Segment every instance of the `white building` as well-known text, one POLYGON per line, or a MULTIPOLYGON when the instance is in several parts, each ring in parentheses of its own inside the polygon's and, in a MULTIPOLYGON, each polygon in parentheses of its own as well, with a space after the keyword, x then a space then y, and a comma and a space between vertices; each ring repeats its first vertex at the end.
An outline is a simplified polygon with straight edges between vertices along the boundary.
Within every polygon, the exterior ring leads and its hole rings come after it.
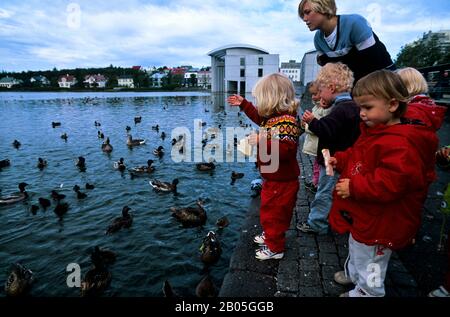
POLYGON ((36 83, 42 86, 46 86, 50 85, 50 82, 45 76, 41 75, 37 75, 39 76, 34 76, 30 78, 30 82, 33 84, 34 83, 36 83))
POLYGON ((184 85, 187 86, 197 86, 198 76, 198 70, 196 69, 190 69, 192 70, 188 70, 184 75, 184 85))
POLYGON ((289 78, 294 82, 300 82, 301 67, 301 63, 297 63, 295 60, 291 60, 287 63, 281 63, 281 65, 280 72, 287 76, 289 78))
POLYGON ((76 77, 68 74, 65 75, 61 76, 58 80, 58 84, 60 88, 70 88, 76 84, 77 82, 76 77))
POLYGON ((8 77, 2 77, 4 78, 0 79, 0 87, 5 87, 9 89, 16 85, 20 85, 22 82, 22 80, 20 80, 10 77, 6 76, 8 77))
POLYGON ((165 73, 154 73, 154 74, 150 76, 152 85, 152 87, 158 88, 162 87, 163 79, 163 78, 167 77, 167 74, 165 73))
POLYGON ((107 78, 104 76, 100 74, 96 74, 98 75, 89 75, 85 76, 85 79, 83 83, 88 85, 90 87, 105 88, 106 86, 107 78))
POLYGON ((206 89, 211 89, 211 79, 212 79, 210 70, 202 70, 204 71, 199 71, 198 76, 198 86, 203 88, 206 89))
POLYGON ((134 88, 134 81, 132 76, 119 76, 118 81, 118 86, 121 87, 134 88))
POLYGON ((279 72, 279 54, 270 54, 266 51, 257 47, 245 44, 237 44, 235 45, 229 45, 213 50, 207 54, 211 56, 212 86, 212 92, 236 92, 243 94, 247 92, 251 92, 253 87, 259 79, 266 75, 279 72))
POLYGON ((307 84, 315 80, 321 68, 318 64, 317 61, 317 52, 316 50, 313 50, 306 52, 302 60, 301 65, 300 81, 302 86, 307 86, 307 84))

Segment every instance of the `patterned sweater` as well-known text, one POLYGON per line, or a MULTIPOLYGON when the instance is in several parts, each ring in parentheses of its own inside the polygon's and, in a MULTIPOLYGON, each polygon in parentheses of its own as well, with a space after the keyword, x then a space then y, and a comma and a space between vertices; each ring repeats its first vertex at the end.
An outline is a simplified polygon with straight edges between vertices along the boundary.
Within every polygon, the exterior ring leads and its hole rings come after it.
POLYGON ((261 127, 261 131, 267 130, 267 148, 264 147, 264 142, 258 145, 258 150, 257 161, 262 177, 267 180, 276 181, 289 181, 296 180, 300 174, 299 166, 297 160, 297 156, 298 138, 300 134, 299 124, 296 118, 296 114, 282 114, 268 119, 261 117, 253 104, 245 99, 239 107, 243 110, 250 119, 261 127), (272 142, 273 140, 279 141, 277 144, 272 142))

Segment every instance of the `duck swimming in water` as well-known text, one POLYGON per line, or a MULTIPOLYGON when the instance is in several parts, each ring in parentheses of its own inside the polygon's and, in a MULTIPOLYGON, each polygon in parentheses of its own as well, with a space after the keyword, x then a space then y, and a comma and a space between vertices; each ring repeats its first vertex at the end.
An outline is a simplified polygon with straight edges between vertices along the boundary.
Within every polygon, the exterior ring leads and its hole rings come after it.
POLYGON ((37 166, 40 170, 44 169, 47 165, 47 161, 39 157, 38 159, 38 163, 37 166))
POLYGON ((80 199, 84 199, 88 196, 84 193, 80 192, 80 187, 77 185, 76 184, 73 188, 73 189, 77 194, 77 198, 80 199))
POLYGON ((122 158, 120 158, 119 161, 115 162, 114 164, 114 168, 122 172, 126 170, 126 167, 124 163, 124 159, 122 158))
POLYGON ((45 198, 40 197, 38 200, 39 200, 39 204, 41 205, 44 210, 46 210, 50 205, 51 207, 51 203, 50 200, 49 200, 45 198))
POLYGON ((228 226, 229 225, 229 221, 227 217, 225 216, 224 216, 220 218, 216 221, 216 226, 220 229, 222 229, 228 226))
POLYGON ((54 128, 62 125, 61 124, 60 122, 59 122, 52 122, 52 127, 54 128))
POLYGON ((94 250, 91 254, 91 260, 93 264, 97 267, 104 267, 108 265, 113 264, 116 260, 116 254, 113 252, 109 250, 104 249, 100 249, 99 246, 95 246, 94 250))
POLYGON ((196 164, 196 166, 197 170, 202 171, 210 171, 215 169, 215 164, 212 162, 208 162, 210 163, 200 163, 196 164))
POLYGON ((111 281, 112 277, 111 273, 104 267, 97 267, 94 263, 94 267, 87 272, 81 284, 81 297, 90 296, 95 296, 99 295, 107 288, 111 281))
POLYGON ((99 139, 104 139, 104 134, 99 131, 98 131, 97 135, 99 139))
POLYGON ((163 146, 159 146, 158 148, 153 151, 153 154, 161 158, 164 154, 164 150, 163 146))
POLYGON ((79 171, 84 171, 86 170, 85 159, 84 157, 80 156, 79 156, 76 162, 76 166, 81 170, 79 171))
POLYGON ((152 165, 154 161, 152 160, 148 160, 147 162, 147 166, 142 166, 134 167, 131 169, 129 169, 130 174, 133 176, 143 175, 152 173, 155 169, 152 165))
POLYGON ((61 139, 65 140, 66 142, 68 138, 68 137, 67 133, 63 133, 62 135, 61 133, 61 139))
POLYGON ((141 123, 142 117, 140 116, 136 116, 134 119, 135 124, 140 123, 141 123))
POLYGON ((167 133, 163 132, 161 134, 161 139, 164 140, 165 140, 166 136, 166 134, 167 133))
POLYGON ((158 180, 153 180, 149 182, 150 186, 152 186, 156 191, 165 192, 172 192, 176 193, 177 191, 177 186, 179 182, 179 180, 178 179, 174 179, 171 183, 166 182, 162 182, 158 180))
POLYGON ((171 207, 170 209, 174 218, 181 223, 183 227, 188 228, 202 226, 206 223, 207 217, 206 211, 203 207, 203 203, 201 200, 197 200, 197 207, 189 207, 181 208, 171 207))
POLYGON ((0 205, 4 205, 16 203, 28 198, 28 194, 25 189, 25 188, 28 184, 23 182, 18 185, 20 192, 16 194, 0 198, 0 205))
POLYGON ((18 140, 14 140, 12 144, 14 148, 19 149, 19 148, 21 145, 21 144, 18 140))
POLYGON ((66 214, 69 208, 69 204, 67 203, 61 203, 59 200, 54 210, 54 212, 58 217, 62 218, 63 215, 66 214))
POLYGON ((201 281, 200 281, 196 288, 196 296, 201 298, 208 297, 215 297, 217 293, 217 290, 211 278, 208 273, 201 281))
POLYGON ((130 228, 132 224, 133 220, 132 216, 129 213, 130 209, 131 210, 128 206, 124 206, 122 210, 122 216, 114 219, 111 225, 107 228, 106 233, 107 234, 111 234, 116 232, 123 228, 130 228))
POLYGON ((54 190, 51 191, 51 196, 53 200, 59 201, 65 198, 67 196, 63 194, 60 194, 54 190))
POLYGON ((146 140, 144 139, 133 139, 131 134, 129 134, 127 140, 127 145, 130 147, 137 146, 145 144, 146 140))
POLYGON ((240 179, 244 177, 244 173, 238 173, 234 171, 232 171, 231 178, 233 180, 240 179))
POLYGON ((30 270, 18 263, 12 265, 11 272, 5 284, 5 289, 7 296, 11 296, 15 297, 18 296, 25 295, 30 288, 34 280, 34 273, 30 270))
POLYGON ((0 160, 0 169, 4 167, 6 167, 10 166, 10 160, 8 159, 4 159, 6 160, 0 160))
POLYGON ((87 183, 85 184, 85 188, 89 190, 92 190, 96 187, 94 185, 87 183))
POLYGON ((207 265, 211 265, 216 263, 219 259, 221 255, 222 251, 220 243, 216 236, 216 235, 213 231, 209 231, 207 235, 204 239, 202 244, 200 248, 201 253, 202 251, 201 258, 202 262, 207 265))
POLYGON ((110 140, 108 136, 106 140, 104 143, 103 143, 101 147, 103 152, 107 153, 111 153, 113 150, 113 148, 111 144, 110 145, 110 140))
POLYGON ((131 127, 130 126, 126 126, 126 132, 129 133, 127 132, 131 131, 131 127))

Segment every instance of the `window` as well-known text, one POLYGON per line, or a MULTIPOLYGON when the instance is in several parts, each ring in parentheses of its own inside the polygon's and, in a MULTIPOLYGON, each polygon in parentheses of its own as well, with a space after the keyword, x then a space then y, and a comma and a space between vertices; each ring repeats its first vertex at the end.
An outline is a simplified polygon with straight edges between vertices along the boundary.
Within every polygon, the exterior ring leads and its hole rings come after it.
POLYGON ((241 66, 245 66, 245 57, 241 58, 240 59, 240 64, 241 66))
POLYGON ((263 77, 263 69, 259 68, 261 69, 258 69, 258 77, 263 77))
POLYGON ((245 69, 240 69, 240 77, 245 77, 245 69))
POLYGON ((258 65, 261 66, 262 66, 264 61, 263 57, 259 57, 258 60, 258 65))

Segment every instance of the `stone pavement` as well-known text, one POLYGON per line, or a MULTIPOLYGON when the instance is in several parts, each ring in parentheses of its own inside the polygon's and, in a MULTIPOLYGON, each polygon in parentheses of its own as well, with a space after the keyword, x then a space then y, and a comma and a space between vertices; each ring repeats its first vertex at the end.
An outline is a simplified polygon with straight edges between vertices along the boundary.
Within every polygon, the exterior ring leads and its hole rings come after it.
MULTIPOLYGON (((253 237, 261 232, 259 221, 259 197, 252 200, 249 212, 238 243, 230 261, 229 273, 225 277, 218 297, 335 297, 350 289, 339 285, 332 280, 335 272, 342 270, 348 254, 348 236, 340 236, 331 233, 325 236, 305 234, 296 229, 296 224, 307 219, 310 204, 314 196, 302 186, 304 178, 310 179, 312 172, 312 163, 311 158, 299 153, 299 162, 302 170, 296 210, 290 228, 287 233, 286 251, 283 260, 258 261, 254 258, 256 246, 253 242, 253 237)), ((387 297, 416 297, 420 295, 417 283, 402 263, 398 255, 394 253, 390 262, 385 283, 387 297)))

